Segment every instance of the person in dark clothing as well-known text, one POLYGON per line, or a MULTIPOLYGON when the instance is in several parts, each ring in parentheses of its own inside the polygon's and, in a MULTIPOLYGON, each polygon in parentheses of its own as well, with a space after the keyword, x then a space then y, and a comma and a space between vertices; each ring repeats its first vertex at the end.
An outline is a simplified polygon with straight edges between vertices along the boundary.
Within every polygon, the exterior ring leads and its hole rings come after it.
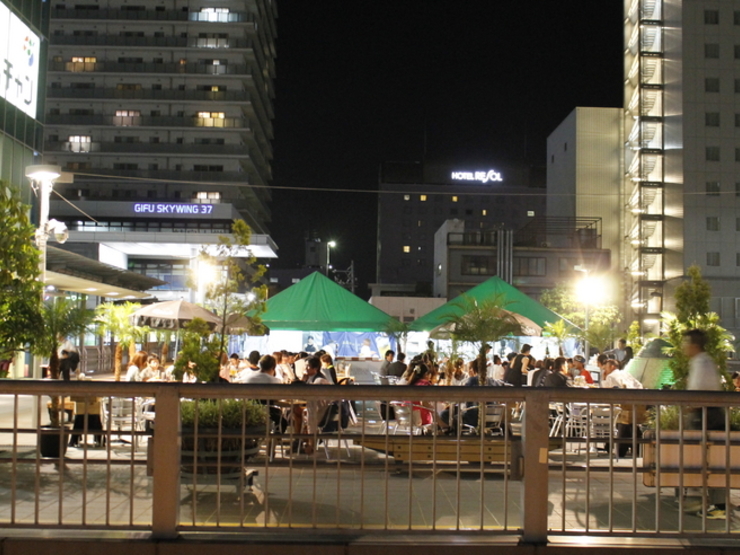
POLYGON ((71 373, 76 371, 78 367, 80 359, 79 354, 75 351, 71 351, 63 350, 61 354, 60 367, 60 373, 64 381, 71 381, 71 373))
POLYGON ((525 380, 524 376, 526 375, 532 362, 532 358, 530 354, 531 349, 531 345, 525 344, 522 348, 521 353, 515 357, 506 371, 504 377, 505 382, 515 387, 521 387, 525 380))
POLYGON ((554 387, 558 388, 567 387, 572 387, 572 380, 568 372, 566 361, 564 357, 555 358, 553 371, 545 377, 543 384, 544 387, 554 387))
POLYGON ((407 366, 404 361, 405 361, 406 355, 403 353, 398 353, 396 360, 389 365, 387 369, 387 376, 395 376, 399 378, 406 372, 407 366))

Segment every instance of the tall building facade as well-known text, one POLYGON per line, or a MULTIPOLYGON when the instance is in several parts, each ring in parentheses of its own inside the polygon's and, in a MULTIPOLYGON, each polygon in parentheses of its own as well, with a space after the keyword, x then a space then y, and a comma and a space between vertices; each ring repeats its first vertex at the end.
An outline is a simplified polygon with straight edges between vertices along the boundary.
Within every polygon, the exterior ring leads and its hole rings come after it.
POLYGON ((20 189, 24 202, 31 204, 32 198, 29 182, 25 176, 25 168, 39 161, 43 137, 42 117, 43 111, 45 67, 47 51, 46 35, 49 15, 48 4, 39 0, 0 0, 0 181, 8 182, 20 189))
POLYGON ((736 332, 740 329, 740 187, 740 45, 740 1, 629 0, 625 4, 625 151, 626 237, 632 281, 631 302, 647 330, 654 329, 660 310, 672 307, 673 294, 688 266, 698 264, 712 288, 712 309, 719 313, 725 326, 736 332))
POLYGON ((44 158, 75 174, 74 183, 57 187, 66 200, 56 199, 52 201, 51 215, 67 223, 73 248, 84 254, 182 285, 184 272, 200 246, 215 242, 218 234, 227 233, 234 219, 243 219, 254 229, 253 252, 260 257, 274 257, 276 248, 268 235, 272 148, 273 80, 275 73, 276 2, 269 0, 83 0, 70 4, 63 0, 52 1, 44 158))

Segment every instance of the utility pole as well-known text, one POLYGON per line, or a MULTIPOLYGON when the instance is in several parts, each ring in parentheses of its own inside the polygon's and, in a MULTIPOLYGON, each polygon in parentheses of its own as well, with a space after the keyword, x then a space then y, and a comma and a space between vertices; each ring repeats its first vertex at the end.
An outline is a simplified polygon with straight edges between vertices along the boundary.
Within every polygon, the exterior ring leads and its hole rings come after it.
POLYGON ((354 266, 354 262, 352 259, 350 266, 347 270, 338 270, 334 269, 334 281, 338 284, 345 288, 350 290, 354 295, 355 291, 356 282, 354 266))

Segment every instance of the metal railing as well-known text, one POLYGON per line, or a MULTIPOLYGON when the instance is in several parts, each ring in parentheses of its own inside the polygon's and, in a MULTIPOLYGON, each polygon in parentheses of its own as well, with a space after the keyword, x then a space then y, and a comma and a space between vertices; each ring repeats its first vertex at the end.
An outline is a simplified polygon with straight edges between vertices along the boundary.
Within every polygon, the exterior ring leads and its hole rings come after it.
MULTIPOLYGON (((712 520, 706 511, 710 503, 739 504, 740 433, 706 430, 689 430, 682 417, 697 414, 692 407, 704 407, 704 416, 737 402, 734 394, 718 393, 610 390, 368 386, 267 386, 133 383, 5 381, 0 402, 0 527, 82 528, 151 531, 154 537, 170 538, 184 531, 330 530, 360 530, 368 534, 445 532, 519 535, 524 542, 540 543, 555 535, 693 538, 737 537, 740 527, 730 508, 725 520, 712 520), (76 400, 74 430, 51 430, 52 444, 77 443, 62 456, 43 457, 37 444, 46 433, 36 422, 46 422, 49 394, 76 400), (206 423, 209 417, 224 423, 236 410, 259 416, 257 424, 228 429, 206 423), (470 409, 504 407, 481 439, 470 409), (443 409, 441 424, 453 427, 445 432, 419 421, 426 408, 443 409), (654 428, 643 436, 641 422, 646 405, 659 408, 654 428), (322 432, 316 417, 332 401, 337 408, 322 432), (192 423, 181 426, 182 400, 205 400, 187 411, 192 423), (265 404, 233 407, 228 399, 257 400, 265 404)), ((732 421, 726 409, 722 426, 728 430, 732 421)))

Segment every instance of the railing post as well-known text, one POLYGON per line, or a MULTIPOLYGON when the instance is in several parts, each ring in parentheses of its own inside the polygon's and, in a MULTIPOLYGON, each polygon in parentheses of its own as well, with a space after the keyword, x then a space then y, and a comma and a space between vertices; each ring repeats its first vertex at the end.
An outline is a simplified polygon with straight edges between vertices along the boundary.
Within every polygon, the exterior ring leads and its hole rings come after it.
POLYGON ((178 536, 177 527, 179 523, 180 491, 180 432, 181 426, 179 389, 169 386, 159 387, 156 396, 156 417, 154 443, 152 451, 153 457, 153 495, 152 518, 152 539, 171 539, 178 536))
POLYGON ((548 461, 549 428, 548 423, 549 397, 547 391, 539 391, 534 388, 527 388, 526 401, 522 431, 522 438, 524 445, 524 486, 522 490, 523 522, 523 532, 522 543, 533 544, 547 544, 548 516, 549 472, 548 461))

